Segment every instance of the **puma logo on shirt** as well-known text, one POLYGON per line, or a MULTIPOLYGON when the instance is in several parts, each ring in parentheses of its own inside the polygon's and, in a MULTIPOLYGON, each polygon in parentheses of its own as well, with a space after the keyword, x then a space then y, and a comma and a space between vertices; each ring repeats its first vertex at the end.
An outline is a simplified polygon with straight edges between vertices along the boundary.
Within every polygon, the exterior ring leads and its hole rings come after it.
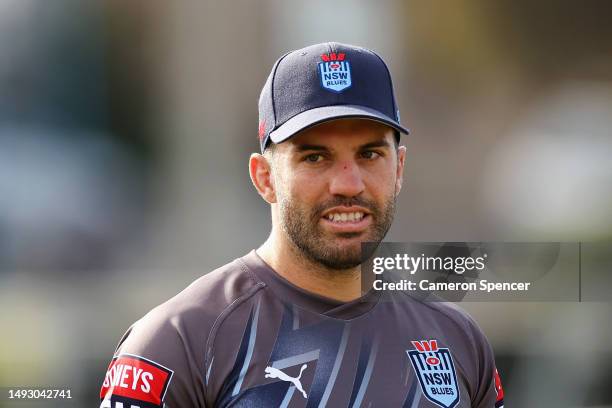
POLYGON ((304 390, 300 381, 301 376, 303 372, 308 366, 304 363, 301 367, 299 375, 296 377, 292 377, 278 369, 273 367, 265 367, 265 378, 277 378, 281 380, 281 381, 285 381, 293 383, 296 388, 300 391, 305 398, 307 398, 307 394, 304 390))

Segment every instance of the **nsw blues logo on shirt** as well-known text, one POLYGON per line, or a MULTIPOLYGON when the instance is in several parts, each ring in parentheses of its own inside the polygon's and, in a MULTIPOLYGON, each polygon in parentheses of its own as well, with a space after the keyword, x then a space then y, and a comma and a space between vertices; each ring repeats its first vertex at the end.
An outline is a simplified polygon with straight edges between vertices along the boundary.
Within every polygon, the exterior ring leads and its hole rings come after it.
POLYGON ((345 53, 331 53, 321 55, 322 62, 318 63, 321 82, 323 88, 329 91, 339 93, 350 87, 352 85, 351 76, 351 69, 349 61, 345 59, 345 53))
POLYGON ((460 399, 459 390, 456 377, 455 369, 449 348, 439 348, 437 344, 437 340, 423 340, 421 341, 411 341, 415 349, 406 351, 410 359, 422 389, 423 394, 432 402, 444 408, 453 408, 459 403, 460 399))

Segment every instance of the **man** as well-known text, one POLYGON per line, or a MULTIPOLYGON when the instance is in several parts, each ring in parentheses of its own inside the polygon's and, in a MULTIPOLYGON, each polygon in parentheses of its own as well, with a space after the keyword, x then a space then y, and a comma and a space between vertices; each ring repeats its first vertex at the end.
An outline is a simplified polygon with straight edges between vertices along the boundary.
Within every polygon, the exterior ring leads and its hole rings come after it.
POLYGON ((395 202, 401 188, 406 149, 399 145, 399 134, 408 132, 400 123, 389 72, 383 60, 370 50, 344 44, 325 43, 290 52, 277 61, 261 93, 259 135, 262 153, 250 156, 250 177, 260 196, 271 205, 272 232, 260 248, 208 274, 134 324, 123 337, 105 377, 101 393, 101 407, 393 407, 500 407, 504 401, 490 346, 474 322, 458 309, 443 303, 423 303, 401 293, 402 299, 382 299, 382 294, 372 290, 362 294, 360 276, 361 241, 381 241, 392 223, 395 202))

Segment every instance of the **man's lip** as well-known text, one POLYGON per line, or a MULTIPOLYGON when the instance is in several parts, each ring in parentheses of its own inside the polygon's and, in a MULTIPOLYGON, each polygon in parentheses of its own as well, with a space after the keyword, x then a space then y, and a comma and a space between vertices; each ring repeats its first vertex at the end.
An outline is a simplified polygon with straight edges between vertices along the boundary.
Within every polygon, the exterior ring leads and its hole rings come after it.
POLYGON ((330 214, 333 213, 341 213, 339 214, 346 213, 361 212, 365 214, 371 214, 371 212, 363 207, 357 206, 349 206, 351 207, 343 206, 337 206, 332 208, 331 208, 323 212, 322 217, 325 218, 330 214))

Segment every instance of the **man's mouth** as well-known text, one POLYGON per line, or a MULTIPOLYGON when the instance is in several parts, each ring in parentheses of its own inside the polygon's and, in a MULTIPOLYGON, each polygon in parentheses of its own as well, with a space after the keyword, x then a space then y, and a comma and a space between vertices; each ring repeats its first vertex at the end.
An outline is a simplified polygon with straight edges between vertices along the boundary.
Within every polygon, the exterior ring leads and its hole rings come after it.
POLYGON ((329 221, 341 223, 360 221, 366 214, 360 211, 355 212, 348 212, 350 213, 342 212, 333 212, 326 215, 326 217, 329 221))
POLYGON ((372 221, 372 217, 369 211, 362 207, 358 207, 335 207, 330 209, 323 213, 322 218, 323 224, 333 232, 359 232, 363 231, 369 227, 372 221))

